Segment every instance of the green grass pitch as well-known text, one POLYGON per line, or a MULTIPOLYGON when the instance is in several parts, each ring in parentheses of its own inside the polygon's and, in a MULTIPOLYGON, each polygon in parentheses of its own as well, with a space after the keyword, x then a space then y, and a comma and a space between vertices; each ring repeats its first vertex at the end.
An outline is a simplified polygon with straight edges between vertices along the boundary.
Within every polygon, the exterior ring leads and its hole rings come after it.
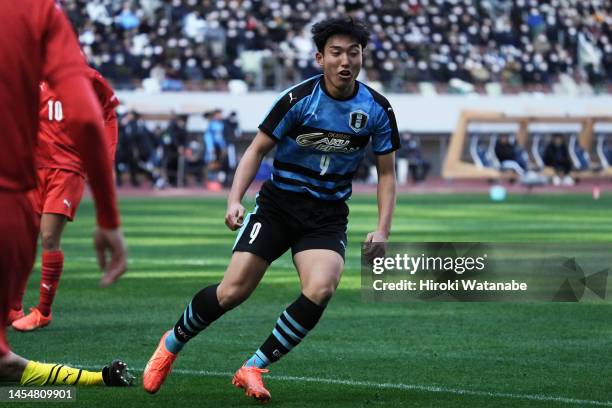
MULTIPOLYGON (((357 196, 350 201, 349 245, 345 272, 340 287, 317 328, 291 353, 272 367, 266 383, 272 394, 271 406, 288 407, 493 407, 612 406, 612 305, 603 303, 475 303, 421 303, 387 304, 363 303, 360 296, 359 243, 376 224, 376 201, 374 196, 357 196)), ((202 287, 220 280, 228 260, 235 235, 224 227, 225 201, 218 198, 130 198, 121 200, 122 217, 130 254, 129 272, 113 288, 102 290, 97 287, 99 277, 90 237, 93 224, 93 207, 90 201, 83 202, 76 222, 68 226, 63 242, 67 262, 54 308, 54 321, 50 326, 35 333, 22 334, 9 330, 9 339, 15 351, 29 358, 95 368, 118 356, 128 362, 140 380, 144 366, 164 330, 172 326, 193 294, 202 287)), ((612 197, 605 195, 598 202, 585 195, 516 195, 501 203, 491 203, 486 195, 399 195, 391 240, 399 242, 454 241, 504 242, 591 241, 612 243, 612 197)), ((289 256, 285 255, 273 265, 253 296, 239 308, 226 315, 186 346, 176 363, 175 370, 157 395, 146 395, 140 384, 130 389, 78 388, 77 406, 188 406, 232 407, 257 405, 230 384, 231 374, 267 337, 279 313, 299 294, 299 283, 289 256)), ((37 299, 40 274, 38 263, 29 283, 25 306, 33 306, 37 299)))

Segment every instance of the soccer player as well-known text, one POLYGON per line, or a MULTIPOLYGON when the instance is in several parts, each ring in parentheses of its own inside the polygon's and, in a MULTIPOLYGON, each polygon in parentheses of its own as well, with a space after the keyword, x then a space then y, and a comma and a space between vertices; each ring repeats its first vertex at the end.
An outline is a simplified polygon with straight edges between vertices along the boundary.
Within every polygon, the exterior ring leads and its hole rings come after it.
MULTIPOLYGON (((42 260, 40 292, 38 306, 30 309, 30 313, 24 317, 22 302, 27 281, 23 281, 24 285, 17 294, 17 298, 9 314, 9 321, 17 331, 30 331, 47 326, 52 320, 51 308, 63 269, 64 255, 60 247, 61 237, 67 222, 73 220, 82 196, 85 184, 85 172, 73 140, 67 133, 64 123, 63 104, 45 81, 40 84, 40 101, 38 143, 35 156, 38 169, 37 178, 37 188, 29 192, 28 197, 35 212, 40 218, 40 234, 42 250, 42 260)), ((87 73, 103 111, 103 117, 98 118, 104 125, 106 140, 110 157, 114 157, 118 136, 117 116, 115 110, 119 102, 111 87, 101 75, 93 69, 89 69, 87 73)), ((104 275, 101 285, 106 286, 119 276, 111 277, 104 275)))
POLYGON ((26 192, 36 187, 36 172, 34 160, 38 124, 39 82, 46 79, 62 101, 69 131, 74 140, 90 181, 97 210, 98 227, 94 233, 94 241, 100 266, 112 275, 120 274, 126 269, 126 250, 117 207, 110 160, 104 144, 103 128, 98 119, 102 113, 86 75, 86 65, 67 19, 53 0, 0 0, 0 121, 3 130, 0 134, 0 268, 0 382, 16 382, 27 385, 62 384, 68 385, 85 384, 127 385, 131 382, 124 363, 115 361, 101 371, 95 372, 76 369, 59 364, 46 364, 30 361, 10 351, 6 336, 6 325, 9 309, 16 293, 30 273, 35 257, 38 220, 27 198, 26 192))
POLYGON ((224 314, 244 301, 256 288, 270 264, 290 248, 301 281, 301 294, 279 317, 270 335, 234 375, 232 384, 245 390, 246 395, 265 402, 272 397, 261 380, 269 364, 274 363, 300 343, 316 325, 338 285, 344 265, 348 208, 345 202, 352 193, 352 178, 364 155, 366 146, 370 141, 377 156, 378 182, 378 228, 365 237, 365 242, 385 242, 388 238, 395 201, 394 151, 399 148, 399 137, 393 110, 385 98, 356 79, 362 65, 362 53, 367 44, 369 33, 363 24, 350 18, 324 20, 312 27, 313 38, 317 47, 316 60, 323 70, 323 74, 304 81, 281 94, 259 127, 259 131, 241 160, 229 195, 225 223, 232 231, 240 228, 229 265, 221 282, 203 289, 195 295, 172 329, 164 334, 143 372, 143 387, 150 393, 157 392, 170 371, 178 354, 187 342, 224 314), (255 208, 243 221, 244 210, 241 201, 264 156, 276 146, 272 177, 261 187, 255 208))

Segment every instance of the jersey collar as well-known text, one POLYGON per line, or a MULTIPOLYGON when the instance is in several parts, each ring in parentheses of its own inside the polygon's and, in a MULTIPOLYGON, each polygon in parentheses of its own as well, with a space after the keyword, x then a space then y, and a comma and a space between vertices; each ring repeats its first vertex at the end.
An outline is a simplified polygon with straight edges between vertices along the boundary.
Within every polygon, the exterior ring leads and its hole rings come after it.
POLYGON ((334 97, 330 94, 326 88, 325 84, 324 75, 321 75, 320 84, 320 86, 324 93, 330 98, 334 100, 341 101, 347 101, 355 97, 357 94, 359 90, 359 81, 355 80, 355 85, 352 94, 345 98, 338 98, 334 97))

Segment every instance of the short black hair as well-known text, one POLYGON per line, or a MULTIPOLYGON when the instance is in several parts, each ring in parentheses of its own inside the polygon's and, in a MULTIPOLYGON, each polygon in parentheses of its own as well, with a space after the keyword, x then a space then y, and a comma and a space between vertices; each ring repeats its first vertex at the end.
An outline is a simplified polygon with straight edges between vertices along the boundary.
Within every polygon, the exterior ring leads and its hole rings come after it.
POLYGON ((370 36, 370 32, 364 23, 349 16, 345 16, 343 17, 327 19, 317 23, 312 27, 311 32, 318 51, 323 53, 326 42, 332 35, 343 34, 355 38, 364 50, 367 45, 370 36))

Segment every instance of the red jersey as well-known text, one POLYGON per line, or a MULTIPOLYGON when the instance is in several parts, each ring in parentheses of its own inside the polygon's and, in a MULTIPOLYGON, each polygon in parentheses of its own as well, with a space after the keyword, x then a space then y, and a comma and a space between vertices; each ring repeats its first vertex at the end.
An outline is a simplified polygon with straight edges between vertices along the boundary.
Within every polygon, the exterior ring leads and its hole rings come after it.
MULTIPOLYGON (((36 150, 37 168, 58 168, 73 171, 83 175, 85 172, 73 138, 68 135, 64 119, 63 106, 56 94, 52 91, 47 83, 43 81, 40 85, 40 101, 38 143, 36 150)), ((117 142, 117 130, 115 109, 119 102, 112 89, 105 79, 94 69, 89 69, 86 74, 92 82, 93 89, 103 110, 103 120, 107 147, 112 159, 113 158, 117 142)))
POLYGON ((36 186, 36 173, 34 157, 38 125, 39 97, 39 84, 44 78, 62 99, 65 116, 70 116, 68 124, 88 174, 97 208, 98 225, 107 228, 116 228, 119 222, 110 158, 104 150, 102 124, 94 119, 102 115, 94 93, 86 77, 87 67, 74 34, 66 17, 53 0, 0 0, 0 127, 0 190, 23 192, 30 190, 36 186))

